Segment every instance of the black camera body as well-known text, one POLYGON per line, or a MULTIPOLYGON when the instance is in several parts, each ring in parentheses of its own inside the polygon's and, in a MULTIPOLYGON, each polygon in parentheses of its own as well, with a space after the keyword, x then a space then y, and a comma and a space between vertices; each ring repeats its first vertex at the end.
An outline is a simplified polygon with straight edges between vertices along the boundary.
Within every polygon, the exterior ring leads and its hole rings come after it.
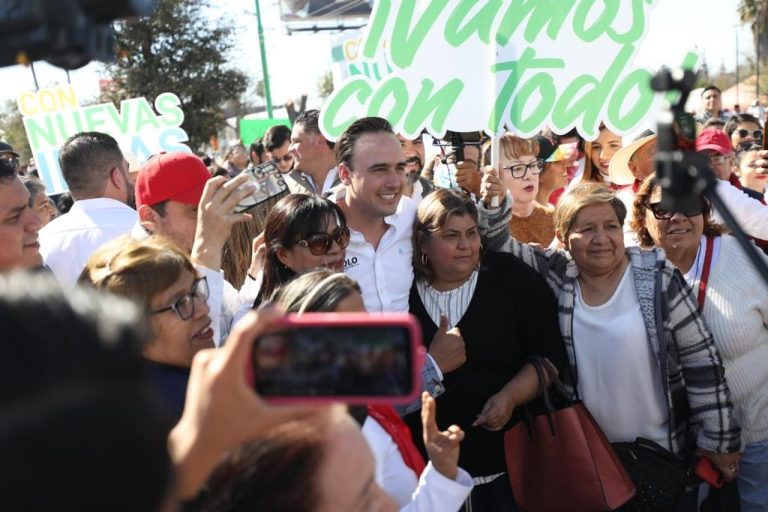
POLYGON ((150 15, 154 11, 156 0, 8 0, 0 11, 0 65, 25 64, 42 59, 64 69, 78 69, 93 60, 112 61, 115 55, 114 33, 111 24, 115 20, 131 17, 150 15))

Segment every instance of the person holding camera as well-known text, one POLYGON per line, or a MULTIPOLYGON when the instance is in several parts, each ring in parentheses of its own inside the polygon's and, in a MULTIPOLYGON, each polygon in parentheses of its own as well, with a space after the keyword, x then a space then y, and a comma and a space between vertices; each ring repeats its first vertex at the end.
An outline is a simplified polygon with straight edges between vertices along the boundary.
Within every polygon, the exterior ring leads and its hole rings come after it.
POLYGON ((635 199, 633 227, 643 248, 661 247, 671 262, 680 270, 689 286, 696 292, 698 305, 721 355, 745 445, 740 460, 728 465, 716 464, 727 480, 737 475, 742 512, 764 510, 768 502, 768 431, 768 328, 765 320, 768 316, 768 288, 761 283, 761 277, 735 238, 724 234, 724 228, 711 219, 712 206, 707 199, 701 198, 700 207, 688 212, 667 211, 660 207, 661 187, 653 176, 642 184, 635 199))
MULTIPOLYGON (((472 478, 458 466, 459 446, 465 435, 460 427, 452 425, 443 431, 439 430, 436 421, 436 405, 434 399, 426 391, 421 398, 421 422, 414 434, 423 439, 429 461, 425 468, 424 461, 411 440, 411 432, 391 405, 377 404, 357 411, 355 415, 361 422, 363 435, 374 454, 376 482, 396 500, 401 510, 411 512, 424 511, 458 511, 473 487, 472 478)), ((287 313, 329 312, 364 313, 365 309, 358 284, 342 273, 334 273, 328 268, 303 274, 275 291, 272 301, 284 308, 287 313)))

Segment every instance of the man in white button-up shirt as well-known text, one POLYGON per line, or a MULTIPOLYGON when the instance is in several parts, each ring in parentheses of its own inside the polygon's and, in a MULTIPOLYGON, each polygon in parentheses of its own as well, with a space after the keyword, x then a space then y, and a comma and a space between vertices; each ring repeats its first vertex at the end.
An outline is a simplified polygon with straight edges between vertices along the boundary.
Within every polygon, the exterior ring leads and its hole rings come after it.
MULTIPOLYGON (((366 310, 370 312, 408 312, 410 291, 413 281, 412 252, 412 230, 417 207, 411 199, 402 196, 405 168, 405 156, 389 122, 381 118, 363 118, 353 123, 336 142, 335 151, 342 188, 332 197, 343 210, 351 233, 350 243, 346 250, 345 272, 360 284, 366 310)), ((442 372, 453 371, 465 362, 465 347, 459 332, 441 333, 432 341, 427 362, 422 372, 423 388, 435 396, 442 394, 442 372)))
POLYGON ((62 146, 59 158, 62 173, 75 202, 68 213, 55 219, 40 230, 40 251, 46 264, 62 284, 74 284, 92 253, 105 243, 121 235, 129 234, 138 217, 132 206, 134 200, 133 187, 128 178, 128 165, 115 139, 106 134, 98 132, 81 132, 69 138, 62 146))

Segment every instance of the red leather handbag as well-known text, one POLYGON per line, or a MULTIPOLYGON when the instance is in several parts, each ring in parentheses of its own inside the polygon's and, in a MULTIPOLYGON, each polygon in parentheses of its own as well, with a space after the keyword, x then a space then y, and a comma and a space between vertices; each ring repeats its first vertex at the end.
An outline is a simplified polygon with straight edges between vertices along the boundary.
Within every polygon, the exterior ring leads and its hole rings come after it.
POLYGON ((549 363, 541 358, 533 358, 530 362, 536 367, 546 413, 522 421, 505 433, 505 452, 508 474, 517 504, 522 511, 535 512, 592 512, 614 510, 628 502, 635 495, 635 486, 603 433, 586 407, 578 400, 571 399, 549 363), (552 387, 569 403, 563 408, 554 410, 549 394, 552 387), (545 386, 545 374, 552 384, 549 390, 545 386))

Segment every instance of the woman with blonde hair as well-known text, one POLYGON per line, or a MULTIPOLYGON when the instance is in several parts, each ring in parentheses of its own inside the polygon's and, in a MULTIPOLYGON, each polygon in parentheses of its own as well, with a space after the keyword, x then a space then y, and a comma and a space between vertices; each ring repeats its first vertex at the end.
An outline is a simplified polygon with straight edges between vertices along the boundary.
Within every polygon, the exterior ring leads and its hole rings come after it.
MULTIPOLYGON (((488 212, 488 248, 513 253, 543 276, 558 299, 559 322, 567 350, 575 388, 610 442, 634 443, 639 438, 649 440, 682 464, 691 464, 688 446, 695 446, 712 461, 728 480, 734 479, 741 439, 720 357, 712 336, 683 277, 661 250, 644 251, 637 247, 625 247, 622 228, 627 209, 611 189, 600 183, 585 183, 577 186, 558 203, 555 218, 557 236, 567 250, 541 250, 511 238, 504 226, 509 213, 498 178, 489 172, 484 179, 483 204, 489 205, 493 197, 502 196, 501 208, 488 212), (690 430, 695 424, 698 429, 693 435, 690 430)), ((677 505, 669 510, 692 510, 696 497, 679 486, 677 505)))
POLYGON ((141 351, 146 365, 173 412, 180 416, 183 407, 192 359, 199 350, 213 347, 213 332, 206 302, 209 292, 206 279, 198 275, 187 254, 170 241, 159 237, 138 241, 124 236, 106 244, 90 257, 78 282, 130 299, 139 305, 146 315, 152 336, 141 351))

